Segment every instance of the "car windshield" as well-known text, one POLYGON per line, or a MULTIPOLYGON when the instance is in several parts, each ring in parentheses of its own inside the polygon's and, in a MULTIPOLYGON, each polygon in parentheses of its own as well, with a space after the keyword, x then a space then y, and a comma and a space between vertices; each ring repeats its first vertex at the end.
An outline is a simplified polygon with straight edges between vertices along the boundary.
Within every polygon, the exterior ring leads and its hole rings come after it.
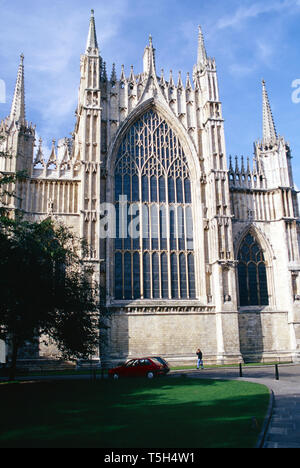
POLYGON ((163 363, 163 361, 162 361, 158 358, 156 357, 152 357, 154 358, 151 358, 154 363, 160 365, 164 364, 163 363))
POLYGON ((157 357, 153 357, 152 359, 157 359, 155 360, 160 361, 158 362, 164 365, 167 365, 167 363, 163 358, 159 357, 155 356, 157 357))
POLYGON ((141 359, 140 361, 140 365, 144 366, 149 365, 151 365, 151 362, 147 359, 141 359))
POLYGON ((127 367, 131 367, 137 365, 138 361, 139 360, 131 360, 125 363, 126 368, 127 367))

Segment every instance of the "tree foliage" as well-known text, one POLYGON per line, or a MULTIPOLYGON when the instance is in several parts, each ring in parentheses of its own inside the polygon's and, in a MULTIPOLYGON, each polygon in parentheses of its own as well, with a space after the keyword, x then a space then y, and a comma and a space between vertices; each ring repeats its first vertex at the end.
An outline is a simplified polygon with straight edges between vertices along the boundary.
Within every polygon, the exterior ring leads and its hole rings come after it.
POLYGON ((78 241, 67 228, 62 225, 56 225, 50 218, 38 223, 33 223, 19 220, 4 224, 0 223, 0 281, 1 287, 0 318, 0 339, 11 340, 13 351, 13 362, 16 358, 17 350, 27 341, 31 341, 35 337, 45 335, 55 341, 63 357, 78 357, 83 358, 94 353, 98 342, 99 310, 97 285, 93 284, 91 279, 92 271, 85 266, 77 250, 79 248, 78 241))
MULTIPOLYGON (((86 246, 66 227, 50 218, 37 222, 26 220, 21 213, 14 213, 14 216, 8 216, 9 211, 3 203, 0 215, 0 280, 1 290, 0 313, 0 338, 11 343, 12 355, 12 369, 15 369, 18 350, 25 343, 37 337, 47 336, 55 342, 63 358, 84 358, 94 353, 99 343, 99 286, 93 282, 93 270, 82 261, 82 253, 86 246)), ((0 176, 0 190, 7 182, 6 174, 0 176)), ((13 173, 11 181, 15 181, 19 176, 13 173)))

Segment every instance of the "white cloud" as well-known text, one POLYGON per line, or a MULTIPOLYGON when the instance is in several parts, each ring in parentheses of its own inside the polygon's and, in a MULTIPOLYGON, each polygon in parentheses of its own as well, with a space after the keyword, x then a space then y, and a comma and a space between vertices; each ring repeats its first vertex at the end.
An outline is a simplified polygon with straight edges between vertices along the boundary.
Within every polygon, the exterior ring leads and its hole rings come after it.
POLYGON ((258 57, 262 60, 265 61, 269 59, 273 56, 274 52, 274 48, 272 44, 267 42, 268 41, 262 40, 261 39, 256 41, 257 53, 258 57))
POLYGON ((229 68, 230 73, 238 78, 241 78, 246 76, 252 73, 256 70, 257 67, 255 65, 253 66, 244 65, 240 63, 234 63, 230 65, 229 68))
POLYGON ((241 26, 241 23, 249 19, 254 18, 262 14, 267 13, 278 12, 283 11, 287 12, 296 7, 300 6, 300 0, 282 0, 284 1, 279 1, 267 3, 257 3, 247 6, 239 7, 233 15, 227 15, 219 19, 216 25, 217 29, 232 28, 241 26))

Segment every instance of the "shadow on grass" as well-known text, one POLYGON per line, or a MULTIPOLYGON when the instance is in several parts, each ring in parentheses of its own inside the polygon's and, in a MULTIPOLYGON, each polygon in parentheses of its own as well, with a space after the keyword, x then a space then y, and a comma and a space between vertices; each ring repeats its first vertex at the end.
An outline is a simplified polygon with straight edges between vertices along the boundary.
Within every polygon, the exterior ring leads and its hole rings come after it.
POLYGON ((0 390, 1 421, 0 426, 0 447, 43 447, 156 448, 254 447, 269 401, 269 392, 266 387, 248 382, 162 378, 151 381, 141 379, 91 382, 51 382, 28 385, 4 385, 0 390), (253 417, 258 421, 258 427, 253 427, 253 417))

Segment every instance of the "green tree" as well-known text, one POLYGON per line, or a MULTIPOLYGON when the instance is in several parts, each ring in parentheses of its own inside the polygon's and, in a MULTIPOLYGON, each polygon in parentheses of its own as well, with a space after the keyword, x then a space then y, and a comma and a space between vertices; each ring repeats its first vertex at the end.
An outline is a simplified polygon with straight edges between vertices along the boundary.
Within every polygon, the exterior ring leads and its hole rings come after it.
MULTIPOLYGON (((69 229, 49 218, 39 223, 25 220, 19 212, 14 216, 8 216, 9 210, 2 204, 0 215, 0 280, 1 290, 0 313, 0 337, 10 344, 11 349, 10 378, 13 379, 15 375, 18 352, 25 343, 41 336, 47 336, 55 342, 63 358, 85 358, 92 354, 99 345, 99 286, 92 281, 93 271, 82 259, 85 246, 69 229)), ((7 181, 15 182, 18 177, 25 176, 0 174, 0 200, 7 192, 7 181)))
POLYGON ((10 343, 12 351, 11 358, 11 379, 15 373, 18 352, 21 346, 39 336, 47 336, 55 342, 63 358, 85 358, 94 352, 99 343, 99 293, 97 285, 93 284, 91 278, 93 271, 85 266, 78 251, 80 243, 66 227, 55 223, 50 218, 38 223, 14 220, 9 223, 0 223, 0 276, 1 292, 0 315, 0 337, 10 343))

